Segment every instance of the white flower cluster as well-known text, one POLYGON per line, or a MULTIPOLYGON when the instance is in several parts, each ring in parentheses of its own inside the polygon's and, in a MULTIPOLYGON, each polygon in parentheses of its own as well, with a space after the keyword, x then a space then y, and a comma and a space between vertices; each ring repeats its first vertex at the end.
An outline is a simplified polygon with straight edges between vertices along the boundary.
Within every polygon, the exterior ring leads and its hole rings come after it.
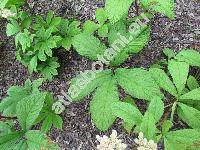
POLYGON ((122 140, 118 139, 117 135, 117 131, 113 130, 111 135, 110 136, 110 137, 105 136, 105 135, 102 137, 101 138, 98 134, 96 137, 100 144, 98 145, 97 146, 97 150, 125 150, 127 146, 126 144, 122 143, 122 140))
POLYGON ((135 139, 135 143, 139 145, 140 146, 136 149, 139 150, 157 150, 157 143, 156 143, 152 140, 147 141, 146 137, 145 139, 143 134, 144 133, 140 132, 138 138, 139 139, 135 139))
POLYGON ((4 18, 12 17, 16 15, 16 13, 12 13, 9 9, 0 9, 0 16, 4 18))

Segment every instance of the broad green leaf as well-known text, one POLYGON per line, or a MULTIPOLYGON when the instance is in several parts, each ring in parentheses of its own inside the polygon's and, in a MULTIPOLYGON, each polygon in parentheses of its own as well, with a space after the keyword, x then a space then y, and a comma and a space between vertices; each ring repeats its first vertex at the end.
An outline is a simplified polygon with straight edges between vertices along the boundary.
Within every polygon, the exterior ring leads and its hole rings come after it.
POLYGON ((187 85, 190 90, 192 90, 196 89, 200 87, 199 84, 195 78, 195 77, 190 75, 187 80, 187 85))
POLYGON ((80 33, 82 34, 76 35, 73 39, 73 45, 76 49, 79 54, 83 56, 85 56, 93 60, 97 60, 98 59, 97 56, 99 55, 103 55, 105 50, 106 50, 106 46, 99 40, 92 35, 89 35, 85 33, 80 33))
POLYGON ((179 106, 178 109, 178 113, 179 117, 191 127, 195 129, 200 129, 200 111, 199 111, 196 109, 192 107, 186 105, 182 103, 179 103, 178 106, 179 106))
POLYGON ((111 73, 111 71, 109 70, 105 71, 87 71, 85 72, 80 74, 76 77, 71 80, 71 84, 68 91, 69 96, 75 101, 79 101, 83 99, 86 96, 92 92, 98 87, 99 87, 101 83, 103 83, 105 79, 110 77, 111 73))
POLYGON ((39 114, 42 109, 44 102, 44 101, 46 94, 42 94, 36 93, 38 94, 33 94, 27 97, 26 97, 17 104, 17 116, 20 124, 23 129, 23 130, 27 131, 26 130, 30 129, 30 128, 33 124, 36 119, 39 115, 39 114))
POLYGON ((47 138, 45 134, 39 131, 33 130, 28 131, 25 135, 25 136, 27 140, 28 149, 31 150, 37 150, 44 149, 48 146, 48 142, 47 138))
POLYGON ((163 14, 170 18, 170 19, 174 19, 175 17, 174 10, 175 4, 174 0, 141 0, 141 2, 140 0, 141 4, 145 9, 149 10, 149 9, 163 14))
POLYGON ((86 34, 91 34, 97 30, 100 26, 92 21, 90 20, 88 20, 84 23, 83 28, 84 32, 88 33, 86 34))
POLYGON ((133 0, 125 0, 127 1, 121 0, 106 0, 105 8, 109 19, 112 23, 114 23, 118 21, 123 17, 127 17, 126 16, 128 13, 128 11, 130 7, 133 2, 133 0))
POLYGON ((112 104, 119 101, 119 97, 118 90, 115 79, 111 77, 108 80, 103 82, 100 87, 98 87, 95 93, 91 102, 90 103, 90 109, 91 115, 93 122, 99 130, 104 131, 108 130, 108 128, 110 128, 114 121, 115 121, 116 117, 113 113, 112 115, 111 108, 112 104))
POLYGON ((151 101, 148 107, 148 108, 147 112, 152 114, 156 122, 157 123, 160 119, 162 116, 164 112, 164 104, 161 98, 159 97, 154 97, 151 101))
POLYGON ((7 36, 11 36, 16 34, 20 31, 20 27, 18 23, 16 22, 18 21, 12 20, 10 24, 9 22, 7 25, 6 32, 7 36))
POLYGON ((30 91, 29 87, 25 88, 17 86, 13 86, 8 89, 8 97, 7 97, 1 101, 0 106, 0 112, 3 112, 3 115, 8 116, 16 116, 16 109, 17 111, 16 107, 18 103, 19 102, 24 98, 30 95, 30 91))
POLYGON ((185 87, 189 71, 189 66, 188 64, 184 62, 180 62, 175 60, 170 60, 168 65, 168 69, 173 79, 174 84, 175 84, 179 95, 181 95, 183 91, 183 90, 185 87))
POLYGON ((2 136, 0 136, 0 150, 4 150, 11 149, 9 150, 13 149, 13 148, 17 142, 19 142, 23 135, 23 133, 17 132, 13 132, 2 136))
POLYGON ((140 111, 134 106, 128 103, 122 102, 116 102, 111 105, 112 112, 115 116, 120 118, 124 120, 124 122, 128 123, 128 124, 133 126, 136 125, 140 125, 142 121, 143 116, 142 115, 140 111))
POLYGON ((151 73, 152 79, 153 77, 155 81, 160 87, 168 92, 174 96, 177 97, 177 95, 178 95, 175 87, 172 82, 167 75, 162 69, 155 68, 151 68, 150 70, 149 68, 150 75, 151 73))
POLYGON ((71 48, 72 44, 72 38, 67 37, 63 39, 62 40, 62 47, 63 47, 67 50, 69 50, 71 48))
POLYGON ((100 25, 103 25, 106 21, 108 19, 106 11, 102 8, 98 8, 96 11, 96 16, 95 14, 96 18, 96 19, 100 25))
POLYGON ((156 135, 156 122, 154 118, 153 114, 152 114, 148 112, 146 112, 144 116, 140 127, 140 131, 144 133, 145 137, 149 140, 154 140, 156 135))
POLYGON ((134 68, 136 69, 117 69, 116 74, 116 78, 120 86, 129 94, 139 99, 152 100, 155 96, 162 97, 163 97, 158 86, 154 80, 151 76, 148 71, 138 68, 134 68))
MULTIPOLYGON (((182 130, 181 130, 170 132, 164 137, 164 141, 165 149, 168 150, 178 150, 180 149, 185 150, 189 150, 196 145, 195 143, 200 141, 200 134, 198 130, 190 129, 184 129, 182 130)), ((199 148, 197 147, 196 147, 197 149, 196 150, 199 148)))
POLYGON ((61 129, 62 129, 63 123, 63 121, 61 117, 55 114, 54 113, 53 120, 53 124, 56 128, 61 129))
POLYGON ((190 49, 186 49, 184 50, 183 50, 177 54, 175 58, 180 61, 183 61, 188 63, 192 66, 195 66, 200 67, 200 53, 198 51, 190 49))
POLYGON ((40 85, 41 86, 44 81, 44 79, 42 78, 41 78, 34 80, 32 83, 32 93, 34 93, 35 94, 40 92, 39 89, 40 85))
POLYGON ((196 100, 200 101, 200 88, 196 88, 198 89, 195 89, 181 96, 180 95, 180 100, 184 100, 182 101, 187 100, 196 100))

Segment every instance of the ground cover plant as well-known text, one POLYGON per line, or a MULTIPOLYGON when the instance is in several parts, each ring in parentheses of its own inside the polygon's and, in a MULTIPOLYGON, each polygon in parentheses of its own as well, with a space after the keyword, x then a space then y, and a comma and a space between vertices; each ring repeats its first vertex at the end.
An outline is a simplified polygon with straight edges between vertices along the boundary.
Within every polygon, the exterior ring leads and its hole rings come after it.
MULTIPOLYGON (((65 19, 55 15, 53 11, 49 11, 45 16, 36 15, 22 8, 24 1, 4 0, 0 5, 0 13, 2 18, 6 18, 8 22, 6 30, 6 35, 14 37, 17 60, 27 67, 30 74, 37 72, 44 77, 33 81, 27 80, 23 86, 13 86, 8 89, 7 93, 7 97, 2 100, 0 104, 0 150, 9 149, 24 150, 31 149, 59 149, 58 145, 50 140, 47 135, 52 127, 62 130, 63 120, 55 111, 55 102, 60 102, 53 99, 53 94, 47 91, 43 91, 39 89, 44 81, 52 81, 55 76, 58 75, 59 61, 55 54, 59 48, 65 51, 69 51, 74 50, 80 55, 94 61, 92 65, 92 69, 81 73, 72 79, 69 89, 66 93, 72 102, 80 102, 88 95, 92 94, 92 99, 89 104, 89 109, 92 121, 99 131, 108 131, 116 121, 120 119, 123 123, 123 127, 127 133, 139 135, 135 142, 138 150, 146 149, 151 150, 157 150, 159 144, 163 145, 164 149, 168 150, 189 149, 200 149, 200 85, 199 81, 200 53, 193 49, 183 49, 179 53, 175 53, 172 49, 166 48, 163 52, 167 57, 148 68, 122 68, 121 66, 131 55, 139 53, 147 45, 151 38, 151 21, 156 13, 164 15, 171 19, 175 18, 174 10, 175 4, 173 0, 106 0, 105 7, 96 9, 94 20, 87 20, 83 23, 79 22, 74 19, 65 19), (132 18, 128 17, 128 13, 129 9, 132 5, 136 6, 134 10, 136 15, 132 18), (147 107, 144 109, 137 103, 143 100, 147 107), (121 91, 124 91, 128 96, 121 101, 121 91), (185 125, 177 129, 175 123, 178 121, 185 125), (197 70, 196 75, 192 70, 197 70)), ((97 149, 114 150, 114 149, 123 150, 128 146, 120 140, 115 129, 110 136, 96 137, 100 144, 97 145, 97 149)))
POLYGON ((37 88, 42 85, 43 79, 39 79, 32 82, 28 79, 23 87, 16 86, 12 86, 8 91, 8 95, 0 104, 0 113, 1 111, 0 120, 0 150, 9 149, 18 149, 22 150, 29 149, 59 149, 57 145, 55 144, 45 135, 52 126, 54 126, 57 128, 62 129, 62 118, 56 114, 52 111, 52 107, 54 100, 51 93, 47 92, 42 92, 37 88), (39 123, 43 123, 40 130, 33 130, 33 126, 39 123), (17 120, 20 126, 20 130, 17 130, 14 124, 17 120))

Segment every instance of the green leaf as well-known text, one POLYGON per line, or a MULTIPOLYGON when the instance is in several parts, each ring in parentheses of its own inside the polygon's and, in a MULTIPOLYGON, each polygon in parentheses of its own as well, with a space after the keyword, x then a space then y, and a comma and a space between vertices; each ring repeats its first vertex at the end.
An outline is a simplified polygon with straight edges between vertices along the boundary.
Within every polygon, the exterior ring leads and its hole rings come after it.
POLYGON ((195 77, 190 75, 187 80, 187 85, 190 90, 192 90, 196 89, 200 87, 199 84, 195 78, 195 77))
POLYGON ((71 48, 72 44, 72 39, 67 37, 63 39, 62 40, 62 47, 63 47, 67 50, 69 50, 71 48))
POLYGON ((116 78, 120 86, 129 94, 139 99, 152 100, 155 96, 162 97, 163 97, 158 86, 154 80, 152 78, 148 71, 142 69, 136 68, 134 69, 117 69, 116 74, 116 78))
POLYGON ((156 122, 157 123, 160 119, 162 116, 164 112, 164 104, 161 98, 159 97, 154 97, 151 101, 148 108, 147 112, 152 114, 156 122))
POLYGON ((107 25, 103 25, 98 31, 98 35, 101 37, 107 37, 108 31, 108 26, 107 25))
POLYGON ((140 111, 134 106, 128 103, 122 102, 115 102, 117 103, 113 103, 111 106, 112 110, 111 108, 113 114, 117 117, 118 117, 124 120, 124 122, 128 123, 128 124, 133 126, 136 125, 140 125, 142 121, 143 116, 142 115, 140 111))
POLYGON ((180 61, 183 61, 188 63, 192 66, 195 66, 200 67, 200 53, 198 51, 190 49, 186 49, 184 50, 183 50, 177 54, 175 58, 180 61))
POLYGON ((145 9, 149 10, 149 9, 160 13, 165 15, 171 19, 174 19, 175 18, 174 9, 175 5, 174 0, 142 0, 140 1, 142 5, 145 9))
POLYGON ((80 55, 85 56, 93 60, 97 60, 98 59, 98 55, 103 55, 104 51, 106 50, 106 46, 105 45, 101 43, 101 41, 96 38, 92 35, 89 35, 85 33, 81 33, 83 34, 76 35, 73 40, 73 44, 77 51, 80 55))
POLYGON ((118 21, 123 17, 128 14, 128 11, 130 7, 133 2, 133 0, 126 0, 124 3, 124 0, 106 0, 105 8, 107 13, 108 17, 112 23, 114 23, 118 21))
POLYGON ((164 136, 168 133, 170 129, 173 125, 173 123, 169 120, 165 120, 162 125, 162 135, 164 135, 164 136))
POLYGON ((196 100, 200 101, 200 88, 196 88, 198 89, 195 89, 181 96, 180 95, 180 100, 184 100, 182 101, 187 100, 196 100))
POLYGON ((140 127, 140 131, 144 133, 145 137, 149 140, 154 140, 156 135, 156 122, 154 118, 153 114, 152 114, 148 112, 146 112, 144 116, 140 127))
POLYGON ((63 121, 61 117, 55 114, 54 115, 53 119, 54 117, 53 122, 53 124, 56 128, 61 129, 62 129, 63 123, 63 121))
POLYGON ((125 30, 123 34, 122 34, 127 41, 125 42, 120 39, 119 40, 119 35, 117 38, 111 46, 112 46, 113 51, 117 52, 116 53, 111 60, 110 64, 113 66, 117 66, 124 62, 127 58, 128 58, 129 54, 137 53, 141 51, 146 45, 148 42, 150 38, 150 27, 147 27, 146 25, 146 27, 138 29, 136 33, 135 31, 134 34, 126 33, 127 31, 125 30))
POLYGON ((36 95, 33 94, 27 97, 20 101, 17 105, 17 116, 20 124, 23 129, 23 130, 27 131, 26 130, 30 129, 30 128, 33 124, 36 119, 39 115, 39 114, 42 109, 44 102, 44 101, 46 94, 41 94, 37 93, 36 95))
POLYGON ((22 47, 23 52, 25 52, 27 48, 30 48, 31 46, 31 42, 32 44, 33 39, 28 30, 26 29, 25 28, 24 32, 22 32, 18 33, 15 37, 15 44, 17 48, 19 43, 20 43, 22 47))
POLYGON ((109 70, 105 71, 87 71, 83 73, 82 73, 76 77, 71 80, 71 84, 68 91, 69 95, 73 100, 74 101, 79 101, 83 99, 86 96, 92 92, 104 82, 104 80, 105 80, 110 77, 111 73, 111 71, 109 70))
POLYGON ((7 94, 8 92, 8 97, 4 98, 0 104, 0 112, 3 112, 3 115, 8 116, 16 116, 16 106, 18 103, 19 102, 24 98, 28 96, 29 96, 30 92, 28 86, 27 88, 25 87, 26 88, 15 86, 13 86, 9 88, 7 94))
POLYGON ((96 16, 95 14, 96 18, 96 19, 100 25, 103 25, 106 21, 108 19, 106 11, 102 8, 98 8, 96 11, 96 16))
POLYGON ((13 132, 6 135, 2 136, 0 136, 0 150, 13 149, 13 148, 17 142, 19 142, 22 137, 23 134, 19 132, 13 132))
POLYGON ((196 142, 199 142, 200 138, 200 134, 199 131, 192 129, 185 129, 181 130, 170 132, 164 137, 164 141, 165 149, 168 150, 177 150, 181 149, 184 150, 188 150, 195 145, 196 142))
POLYGON ((84 23, 83 28, 84 32, 88 34, 91 34, 97 30, 100 26, 92 21, 90 20, 88 20, 84 23))
POLYGON ((33 130, 28 131, 25 135, 25 136, 27 140, 28 149, 30 150, 34 150, 38 149, 36 150, 44 149, 48 146, 48 142, 47 138, 45 134, 39 131, 33 130))
POLYGON ((174 60, 170 60, 168 64, 168 69, 173 79, 174 84, 175 84, 179 95, 181 95, 185 86, 187 79, 189 71, 189 65, 187 63, 183 62, 179 62, 174 60))
POLYGON ((166 48, 163 50, 163 52, 168 58, 169 59, 174 58, 176 55, 172 49, 166 48))
POLYGON ((196 109, 192 107, 190 107, 182 103, 179 103, 178 112, 179 117, 191 127, 195 129, 200 129, 200 111, 199 111, 196 109))
POLYGON ((153 77, 155 81, 160 87, 168 92, 174 96, 177 97, 178 94, 177 93, 176 89, 174 85, 167 75, 163 70, 156 68, 151 68, 150 70, 149 68, 150 75, 151 73, 152 79, 153 77))
MULTIPOLYGON (((45 115, 47 116, 45 117, 42 124, 41 131, 46 133, 47 132, 51 129, 53 121, 53 119, 50 113, 49 115, 45 115)), ((44 114, 43 113, 43 115, 44 115, 44 114)))
POLYGON ((8 134, 11 133, 11 125, 8 124, 10 123, 0 121, 0 136, 3 136, 8 134))
POLYGON ((28 68, 28 69, 31 75, 33 72, 33 71, 37 71, 37 58, 38 60, 37 56, 34 56, 31 60, 29 65, 28 68))
POLYGON ((11 36, 16 34, 20 31, 20 27, 18 23, 16 22, 18 21, 12 20, 11 23, 8 23, 6 28, 6 32, 7 36, 11 36))
POLYGON ((90 103, 90 110, 92 119, 94 123, 99 130, 104 131, 108 130, 116 119, 116 116, 112 114, 111 109, 112 104, 119 101, 119 96, 118 91, 115 80, 111 77, 108 80, 103 82, 100 87, 98 87, 95 93, 91 102, 90 103))

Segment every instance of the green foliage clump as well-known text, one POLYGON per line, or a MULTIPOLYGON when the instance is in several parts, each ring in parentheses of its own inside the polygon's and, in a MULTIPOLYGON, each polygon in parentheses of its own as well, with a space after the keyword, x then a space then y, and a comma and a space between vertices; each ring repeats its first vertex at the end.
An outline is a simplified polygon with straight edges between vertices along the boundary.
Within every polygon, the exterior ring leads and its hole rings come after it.
POLYGON ((65 48, 67 50, 71 49, 72 41, 72 37, 80 32, 79 26, 79 22, 73 21, 69 21, 60 17, 55 17, 51 10, 47 15, 46 19, 44 19, 40 16, 32 16, 25 12, 19 12, 17 17, 13 19, 10 19, 10 23, 8 23, 7 28, 7 36, 11 36, 15 35, 15 43, 17 50, 16 56, 18 60, 28 67, 28 69, 31 74, 34 72, 38 72, 42 73, 45 79, 52 80, 53 76, 58 75, 57 68, 60 66, 58 62, 58 58, 54 56, 54 51, 61 47, 65 48))
POLYGON ((4 116, 0 118, 5 120, 0 120, 0 150, 9 149, 24 150, 29 149, 33 150, 38 149, 60 149, 57 145, 50 141, 50 139, 44 134, 53 126, 60 129, 62 128, 62 121, 61 117, 56 114, 52 111, 53 99, 52 94, 48 92, 41 92, 38 88, 42 83, 44 79, 39 79, 32 82, 28 79, 23 87, 16 86, 12 86, 8 91, 8 97, 2 100, 0 104, 0 112, 4 116), (42 123, 41 130, 33 130, 33 126, 38 123, 42 123), (16 130, 14 123, 15 118, 17 120, 20 126, 20 130, 16 130), (11 119, 7 121, 6 119, 11 119))

